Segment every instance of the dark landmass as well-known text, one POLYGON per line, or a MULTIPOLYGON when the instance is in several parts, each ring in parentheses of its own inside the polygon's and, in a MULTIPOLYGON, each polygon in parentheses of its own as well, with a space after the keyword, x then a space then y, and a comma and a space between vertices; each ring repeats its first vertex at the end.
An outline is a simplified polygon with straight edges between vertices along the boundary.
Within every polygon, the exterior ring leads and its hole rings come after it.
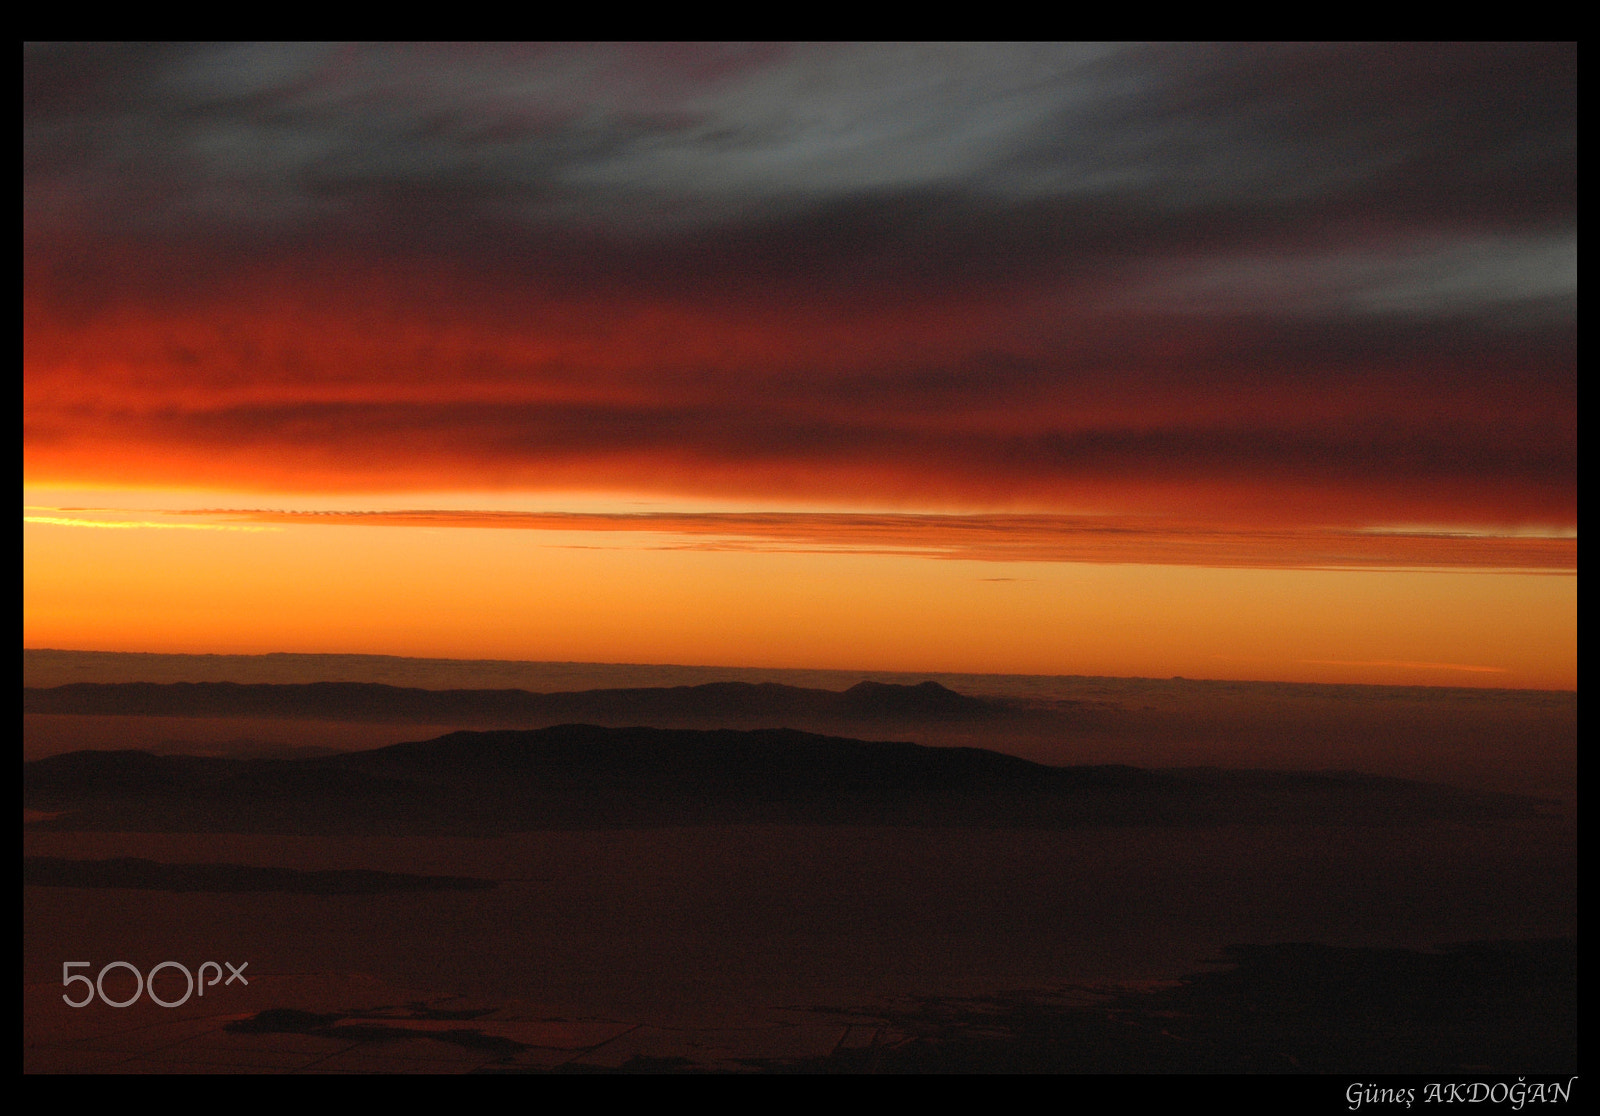
POLYGON ((435 661, 363 656, 175 656, 25 650, 24 757, 28 761, 85 749, 136 749, 159 754, 299 759, 312 747, 355 752, 457 730, 528 729, 575 723, 691 729, 789 728, 835 736, 990 749, 1047 764, 1127 764, 1145 768, 1205 766, 1286 770, 1350 770, 1560 800, 1569 818, 1576 816, 1576 693, 1278 683, 978 675, 875 676, 864 686, 861 673, 585 664, 435 661))
POLYGON ((701 685, 538 693, 517 689, 435 690, 356 682, 324 682, 300 684, 245 684, 229 682, 127 683, 78 683, 49 688, 24 688, 24 713, 47 714, 286 718, 290 719, 396 721, 445 724, 528 725, 551 721, 623 724, 656 723, 689 720, 950 721, 978 721, 1002 718, 1011 711, 1006 704, 964 696, 931 680, 912 686, 863 681, 842 692, 768 683, 720 682, 701 685))
POLYGON ((34 886, 101 888, 224 893, 261 892, 325 895, 362 895, 400 892, 486 890, 496 886, 496 881, 467 877, 414 875, 362 869, 305 871, 285 868, 224 864, 170 864, 139 858, 85 860, 45 857, 24 857, 24 884, 34 886))
POLYGON ((1570 940, 1471 943, 1429 952, 1294 943, 1228 947, 1229 970, 1190 976, 1171 989, 1118 997, 1090 1008, 1026 994, 977 1000, 933 1000, 881 1016, 912 1039, 891 1047, 854 1049, 783 1069, 817 1072, 1097 1073, 1556 1074, 1576 1072, 1576 941, 1570 940))
MULTIPOLYGON (((815 1010, 873 1036, 870 1042, 838 1046, 827 1056, 798 1059, 743 1057, 734 1069, 795 1073, 1217 1073, 1558 1075, 1576 1073, 1576 941, 1560 940, 1476 942, 1432 951, 1338 947, 1296 943, 1228 947, 1226 970, 1192 975, 1156 991, 1120 992, 1082 988, 965 999, 927 999, 899 1008, 815 1010)), ((367 1010, 318 1012, 274 1007, 226 1025, 234 1035, 293 1034, 373 1043, 434 1042, 497 1054, 480 1072, 713 1072, 731 1067, 696 1061, 692 1041, 674 1057, 638 1056, 610 1068, 578 1056, 541 1064, 517 1057, 533 1047, 492 1031, 493 1007, 444 1012, 420 1003, 367 1010)))
POLYGON ((24 764, 24 808, 56 815, 33 823, 47 829, 189 832, 489 834, 529 830, 766 823, 1042 827, 1267 823, 1393 825, 1440 818, 1479 819, 1535 816, 1546 804, 1526 797, 1468 792, 1430 784, 1349 773, 1301 773, 1196 769, 1153 771, 1118 765, 1053 767, 982 749, 862 741, 786 730, 707 731, 565 725, 539 730, 452 733, 437 739, 333 756, 278 760, 154 755, 144 752, 74 752, 24 764))

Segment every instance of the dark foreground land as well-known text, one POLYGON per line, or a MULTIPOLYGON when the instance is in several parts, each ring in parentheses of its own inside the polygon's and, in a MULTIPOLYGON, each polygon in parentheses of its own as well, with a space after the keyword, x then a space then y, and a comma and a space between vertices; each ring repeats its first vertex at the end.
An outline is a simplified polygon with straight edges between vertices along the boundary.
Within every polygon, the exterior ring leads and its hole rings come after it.
POLYGON ((1308 944, 1229 947, 1224 970, 1187 976, 1159 990, 1117 992, 1090 988, 967 999, 934 999, 874 1011, 818 1008, 815 1015, 847 1022, 832 1050, 809 1056, 708 1058, 689 1040, 675 1053, 658 1039, 655 1053, 640 1049, 640 1035, 600 1059, 601 1046, 550 1067, 528 1052, 540 1049, 493 1026, 496 1010, 427 1008, 321 1013, 272 1008, 225 1025, 234 1035, 298 1035, 382 1045, 423 1037, 487 1054, 479 1072, 707 1072, 722 1069, 814 1073, 1146 1073, 1513 1074, 1557 1075, 1576 1071, 1576 943, 1570 940, 1477 943, 1430 951, 1344 949, 1308 944), (453 1023, 445 1030, 418 1029, 415 1023, 453 1023))
MULTIPOLYGON (((339 712, 317 686, 69 688, 27 697, 54 744, 24 768, 24 1070, 150 1072, 1160 1072, 1554 1074, 1576 1067, 1576 843, 1572 809, 1505 779, 1432 780, 1331 770, 1041 761, 1073 750, 1036 735, 1073 723, 1091 735, 1157 722, 1101 707, 975 700, 937 686, 873 685, 835 693, 744 684, 582 694, 461 696, 383 687, 354 691, 384 732, 347 751, 292 731, 339 712), (92 974, 118 960, 149 974, 161 962, 246 964, 249 977, 172 1007, 63 1004, 62 963, 78 961, 92 974), (270 748, 69 747, 74 725, 115 727, 135 746, 187 719, 286 726, 270 748), (428 733, 495 706, 509 720, 605 706, 742 729, 576 725, 428 733), (764 726, 791 716, 813 727, 865 726, 941 740, 939 748, 764 726), (1014 738, 1033 758, 960 744, 1014 738)), ((1356 702, 1344 725, 1394 720, 1393 748, 1424 698, 1390 696, 1391 711, 1356 702)), ((105 995, 131 996, 133 976, 112 970, 105 995)), ((159 987, 171 999, 184 990, 171 968, 159 987)), ((1544 743, 1559 775, 1566 744, 1544 743)), ((1513 703, 1524 728, 1544 722, 1513 703)))
POLYGON ((1290 944, 1229 947, 1219 967, 1143 989, 1101 985, 961 998, 931 998, 874 1006, 821 1006, 772 1011, 764 1019, 717 1026, 561 1015, 520 1001, 408 994, 367 980, 320 982, 258 976, 256 1003, 278 1004, 246 1012, 143 1011, 115 1020, 67 1019, 26 988, 24 1072, 73 1072, 904 1073, 1295 1074, 1555 1077, 1577 1072, 1575 941, 1477 942, 1428 951, 1290 944))
POLYGON ((1227 947, 1227 970, 1189 976, 1162 990, 1113 996, 1089 1007, 1067 998, 1020 994, 975 1000, 933 1000, 885 1015, 906 1040, 890 1048, 841 1050, 796 1065, 812 1072, 1143 1073, 1322 1073, 1331 1074, 1572 1073, 1576 1063, 1576 943, 1571 940, 1472 943, 1427 952, 1298 944, 1227 947))

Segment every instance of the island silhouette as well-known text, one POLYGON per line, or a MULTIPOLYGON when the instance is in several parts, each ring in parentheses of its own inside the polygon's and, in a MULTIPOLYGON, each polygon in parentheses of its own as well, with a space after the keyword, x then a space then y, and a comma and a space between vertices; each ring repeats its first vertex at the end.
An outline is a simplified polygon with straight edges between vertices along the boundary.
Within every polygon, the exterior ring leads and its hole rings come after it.
POLYGON ((1078 684, 1073 697, 971 696, 939 683, 864 681, 836 690, 753 680, 539 692, 515 688, 432 689, 375 682, 82 682, 24 689, 26 724, 48 728, 51 749, 24 763, 25 1013, 29 1066, 99 1067, 120 1015, 60 1017, 60 961, 248 959, 256 983, 212 998, 163 1057, 199 1067, 221 1057, 378 1069, 462 1063, 485 1071, 1138 1072, 1559 1072, 1576 1064, 1571 805, 1488 777, 1469 787, 1372 771, 1174 763, 1217 709, 1232 717, 1211 733, 1296 731, 1327 709, 1350 709, 1348 725, 1422 723, 1438 739, 1483 709, 1508 724, 1564 724, 1571 710, 1550 702, 1156 680, 1078 684), (1058 762, 1107 739, 1165 763, 1058 762))
POLYGON ((1535 817, 1549 805, 1525 796, 1472 792, 1400 779, 1338 772, 1300 773, 1192 769, 1152 771, 1124 765, 1050 766, 983 749, 865 741, 787 730, 680 730, 574 725, 532 730, 468 731, 366 751, 295 759, 241 759, 151 754, 143 751, 80 751, 23 764, 24 808, 52 815, 40 828, 67 829, 306 833, 494 833, 544 829, 779 823, 1018 827, 1239 824, 1278 821, 1373 824, 1443 818, 1535 817))

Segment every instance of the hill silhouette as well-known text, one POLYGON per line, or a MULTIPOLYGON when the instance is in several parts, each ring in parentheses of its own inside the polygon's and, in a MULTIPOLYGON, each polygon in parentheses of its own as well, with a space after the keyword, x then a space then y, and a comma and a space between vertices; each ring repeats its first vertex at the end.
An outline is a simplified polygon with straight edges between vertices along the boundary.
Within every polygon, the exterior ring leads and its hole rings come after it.
POLYGON ((932 681, 910 686, 864 681, 842 692, 768 683, 720 682, 697 685, 539 693, 518 689, 434 690, 355 682, 324 682, 297 684, 248 684, 228 682, 128 683, 73 683, 54 688, 24 688, 24 713, 55 714, 298 718, 302 719, 412 721, 431 723, 526 724, 550 720, 632 724, 687 720, 719 720, 964 721, 996 719, 1010 712, 1005 704, 965 696, 932 681))
POLYGON ((1010 827, 1332 821, 1344 824, 1392 824, 1432 817, 1523 816, 1539 810, 1537 801, 1506 795, 1481 795, 1405 780, 1356 775, 1193 770, 1151 771, 1125 766, 1049 766, 982 749, 925 747, 910 743, 865 741, 786 730, 710 731, 563 725, 544 729, 465 732, 363 752, 290 760, 160 756, 139 752, 76 752, 24 764, 24 808, 59 815, 39 824, 48 828, 156 831, 478 833, 539 829, 742 823, 802 823, 1010 827))

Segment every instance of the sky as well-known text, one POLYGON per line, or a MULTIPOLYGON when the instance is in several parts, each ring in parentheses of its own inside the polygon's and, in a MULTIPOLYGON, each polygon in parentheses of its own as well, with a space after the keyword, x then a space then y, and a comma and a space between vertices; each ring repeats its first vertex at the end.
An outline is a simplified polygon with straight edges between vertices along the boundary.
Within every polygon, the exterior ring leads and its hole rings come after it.
POLYGON ((1573 45, 45 45, 24 47, 24 646, 196 652, 337 651, 454 657, 1576 688, 1576 51, 1573 45))

